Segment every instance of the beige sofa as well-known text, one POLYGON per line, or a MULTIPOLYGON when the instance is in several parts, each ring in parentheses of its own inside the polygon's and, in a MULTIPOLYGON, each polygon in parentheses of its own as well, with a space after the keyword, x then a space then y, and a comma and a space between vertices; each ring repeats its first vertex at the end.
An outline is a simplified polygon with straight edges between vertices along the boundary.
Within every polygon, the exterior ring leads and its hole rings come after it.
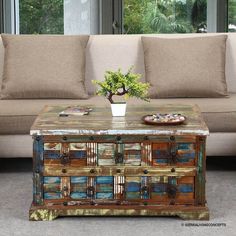
MULTIPOLYGON (((109 106, 109 103, 102 97, 94 96, 94 87, 91 82, 92 79, 102 79, 105 71, 110 68, 116 70, 119 68, 126 70, 132 65, 134 65, 135 72, 141 73, 145 80, 144 65, 144 59, 140 35, 98 35, 94 36, 90 36, 86 51, 86 87, 91 97, 85 100, 71 99, 27 99, 5 100, 0 100, 0 157, 6 158, 13 157, 32 157, 32 140, 29 134, 30 127, 40 110, 47 104, 81 104, 109 106)), ((236 34, 229 32, 226 47, 226 79, 230 96, 226 98, 202 98, 152 99, 151 104, 198 104, 202 111, 203 116, 210 130, 210 136, 207 142, 207 156, 236 156, 236 34)), ((4 55, 4 47, 0 38, 0 83, 1 85, 4 55)), ((157 35, 154 37, 205 37, 207 34, 172 35, 157 35)), ((144 102, 135 100, 128 100, 128 107, 134 104, 145 104, 144 102)))

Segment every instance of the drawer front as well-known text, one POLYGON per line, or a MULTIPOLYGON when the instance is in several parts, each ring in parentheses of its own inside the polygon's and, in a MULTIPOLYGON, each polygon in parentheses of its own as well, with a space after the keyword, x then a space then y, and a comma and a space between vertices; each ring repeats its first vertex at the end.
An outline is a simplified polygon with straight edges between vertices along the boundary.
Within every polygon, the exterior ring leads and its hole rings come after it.
POLYGON ((195 176, 187 177, 179 177, 181 178, 164 176, 158 177, 147 177, 141 176, 143 177, 125 177, 125 192, 127 200, 135 200, 144 199, 150 202, 154 203, 177 204, 194 204, 194 192, 195 194, 194 186, 195 176))
POLYGON ((153 166, 178 165, 176 166, 194 166, 196 163, 197 152, 196 149, 196 143, 153 143, 152 146, 152 162, 153 166))
POLYGON ((195 176, 184 176, 180 177, 172 176, 100 176, 93 177, 89 176, 58 177, 51 176, 43 177, 44 181, 43 187, 44 191, 43 197, 47 201, 57 200, 68 201, 77 201, 89 204, 93 201, 97 204, 109 205, 110 203, 129 204, 143 205, 144 204, 187 204, 194 205, 195 195, 195 176))
POLYGON ((98 143, 97 147, 98 159, 98 165, 100 166, 104 166, 115 165, 116 161, 115 163, 116 144, 112 143, 98 143))
POLYGON ((44 193, 43 195, 45 200, 56 200, 61 199, 72 200, 101 199, 114 199, 114 176, 102 176, 94 177, 84 176, 62 177, 47 176, 43 178, 43 189, 44 193))
POLYGON ((44 199, 52 200, 57 199, 61 199, 63 198, 62 191, 61 186, 62 188, 62 177, 44 177, 43 179, 43 183, 44 195, 43 193, 44 199))
POLYGON ((94 166, 112 166, 116 165, 131 166, 167 166, 171 165, 182 166, 195 166, 197 157, 197 143, 193 142, 165 142, 148 141, 144 142, 139 142, 113 143, 109 142, 85 143, 45 143, 43 152, 44 156, 44 166, 73 166, 77 167, 94 166))
POLYGON ((96 165, 97 154, 96 153, 96 144, 86 143, 45 143, 44 146, 44 165, 61 165, 59 166, 67 165, 81 167, 85 166, 96 165))

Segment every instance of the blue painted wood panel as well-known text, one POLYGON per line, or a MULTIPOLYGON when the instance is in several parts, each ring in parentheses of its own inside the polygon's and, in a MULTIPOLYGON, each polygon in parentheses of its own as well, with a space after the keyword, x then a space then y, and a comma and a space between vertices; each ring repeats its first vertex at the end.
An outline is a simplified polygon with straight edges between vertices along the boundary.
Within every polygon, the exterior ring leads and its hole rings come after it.
POLYGON ((99 184, 112 184, 113 182, 113 176, 98 176, 100 177, 96 177, 96 183, 99 184))
POLYGON ((75 176, 71 177, 71 183, 87 183, 88 177, 86 176, 75 176))
POLYGON ((44 182, 45 184, 56 183, 60 183, 61 181, 61 177, 44 177, 44 182))
POLYGON ((44 193, 44 199, 50 200, 55 199, 61 199, 62 198, 62 194, 61 193, 49 192, 51 193, 48 192, 46 193, 44 193))
POLYGON ((71 151, 70 154, 71 158, 77 159, 86 158, 87 156, 87 151, 85 150, 81 150, 79 151, 71 151))
POLYGON ((180 184, 178 187, 179 192, 186 193, 194 192, 193 191, 193 185, 191 184, 180 184))
POLYGON ((180 143, 177 145, 177 149, 180 150, 194 150, 195 148, 194 149, 194 144, 190 143, 180 143))
POLYGON ((71 184, 71 191, 74 192, 87 192, 87 183, 73 183, 75 184, 71 184))
POLYGON ((60 152, 58 151, 44 151, 44 159, 59 159, 60 157, 60 152))
POLYGON ((96 192, 113 192, 113 184, 97 184, 96 190, 98 191, 96 192))
POLYGON ((126 191, 129 192, 136 192, 140 191, 140 183, 134 182, 128 182, 126 185, 126 191))
POLYGON ((141 197, 141 196, 140 192, 126 192, 126 199, 140 199, 141 197))
POLYGON ((166 184, 156 183, 154 184, 152 184, 152 192, 161 193, 165 192, 166 190, 166 184))
POLYGON ((99 192, 97 193, 96 194, 96 198, 99 199, 113 199, 113 193, 107 193, 99 192))
POLYGON ((86 199, 87 197, 87 193, 85 192, 72 192, 70 195, 72 199, 86 199))

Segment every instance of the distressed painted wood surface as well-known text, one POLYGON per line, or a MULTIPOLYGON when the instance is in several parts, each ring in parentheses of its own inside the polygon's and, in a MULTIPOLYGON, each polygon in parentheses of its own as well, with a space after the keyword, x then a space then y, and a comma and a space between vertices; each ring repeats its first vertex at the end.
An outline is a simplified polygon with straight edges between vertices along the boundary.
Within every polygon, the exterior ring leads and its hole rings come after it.
POLYGON ((36 206, 32 205, 29 214, 29 219, 37 221, 42 220, 52 220, 60 216, 85 216, 83 215, 90 216, 178 216, 185 220, 209 220, 209 211, 207 207, 190 207, 186 208, 173 206, 141 206, 135 209, 131 209, 130 207, 124 206, 114 207, 113 209, 104 207, 105 206, 101 206, 93 207, 95 206, 85 207, 72 206, 70 207, 47 207, 47 208, 40 206, 36 206))
POLYGON ((206 136, 209 132, 202 118, 198 107, 181 105, 177 106, 168 105, 164 107, 147 106, 143 107, 131 107, 126 117, 120 118, 112 118, 108 108, 96 108, 87 116, 80 116, 58 117, 59 112, 63 110, 68 106, 48 106, 40 113, 31 130, 34 139, 33 192, 33 204, 29 212, 31 220, 50 220, 62 215, 177 215, 185 219, 209 219, 209 213, 205 200, 205 150, 206 136), (141 120, 143 115, 158 113, 181 113, 187 117, 186 123, 179 126, 151 126, 143 124, 141 120))
POLYGON ((160 106, 146 105, 144 106, 129 106, 125 117, 112 117, 109 108, 95 107, 90 107, 94 110, 89 115, 81 116, 77 116, 59 117, 59 113, 67 108, 69 106, 46 106, 36 119, 31 129, 30 134, 33 135, 104 135, 143 135, 141 134, 150 135, 208 135, 209 131, 202 117, 198 105, 191 106, 189 105, 170 105, 160 106), (159 126, 147 125, 142 122, 142 116, 150 114, 155 114, 157 113, 179 113, 183 115, 187 118, 184 124, 175 126, 159 126))

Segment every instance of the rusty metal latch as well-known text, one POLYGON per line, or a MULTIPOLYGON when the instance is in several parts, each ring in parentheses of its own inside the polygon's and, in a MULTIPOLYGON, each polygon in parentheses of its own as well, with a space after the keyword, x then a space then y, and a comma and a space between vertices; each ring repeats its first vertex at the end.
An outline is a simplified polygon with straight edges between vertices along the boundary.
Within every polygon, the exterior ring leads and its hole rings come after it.
POLYGON ((123 155, 123 154, 119 152, 118 151, 115 155, 115 163, 118 164, 123 164, 123 158, 124 160, 123 155))
POLYGON ((61 162, 62 165, 66 165, 70 163, 69 152, 69 145, 66 143, 67 144, 63 144, 62 146, 60 158, 61 162))

